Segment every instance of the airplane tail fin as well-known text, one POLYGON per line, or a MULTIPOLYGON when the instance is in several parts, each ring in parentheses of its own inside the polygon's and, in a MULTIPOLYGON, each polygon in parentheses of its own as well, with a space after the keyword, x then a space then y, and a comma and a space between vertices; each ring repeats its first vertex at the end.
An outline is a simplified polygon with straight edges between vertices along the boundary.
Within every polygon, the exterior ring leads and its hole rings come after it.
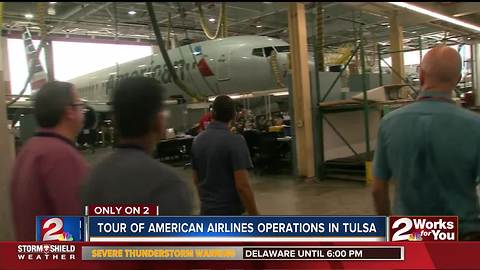
POLYGON ((35 47, 32 41, 32 37, 29 29, 25 26, 25 30, 22 36, 24 43, 25 50, 28 66, 28 72, 33 62, 35 66, 30 84, 32 92, 32 94, 40 89, 47 81, 47 75, 39 60, 39 57, 35 57, 35 47))

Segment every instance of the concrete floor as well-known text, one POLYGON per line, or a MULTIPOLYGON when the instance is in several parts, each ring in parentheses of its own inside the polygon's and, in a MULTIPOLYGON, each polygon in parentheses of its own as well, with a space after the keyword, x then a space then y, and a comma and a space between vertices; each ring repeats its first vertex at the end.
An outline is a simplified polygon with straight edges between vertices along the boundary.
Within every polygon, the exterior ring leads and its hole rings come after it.
MULTIPOLYGON (((319 182, 306 182, 298 179, 290 175, 264 175, 260 176, 250 173, 252 184, 257 202, 258 208, 262 215, 374 215, 373 203, 369 186, 359 182, 332 180, 327 180, 319 182)), ((100 148, 94 153, 84 152, 85 157, 93 166, 97 163, 111 152, 111 148, 100 148)), ((180 176, 186 179, 191 179, 192 172, 190 168, 185 169, 182 167, 174 167, 180 176)), ((196 198, 195 213, 198 213, 198 198, 196 198)), ((194 187, 192 182, 192 191, 194 187)))

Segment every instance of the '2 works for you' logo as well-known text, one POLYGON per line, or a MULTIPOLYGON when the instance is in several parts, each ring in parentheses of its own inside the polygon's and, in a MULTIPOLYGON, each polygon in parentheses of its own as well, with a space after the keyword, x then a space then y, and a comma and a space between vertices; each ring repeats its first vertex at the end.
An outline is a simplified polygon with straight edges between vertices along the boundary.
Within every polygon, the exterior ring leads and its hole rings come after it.
POLYGON ((389 218, 389 240, 392 241, 458 241, 458 217, 454 216, 393 216, 389 218))

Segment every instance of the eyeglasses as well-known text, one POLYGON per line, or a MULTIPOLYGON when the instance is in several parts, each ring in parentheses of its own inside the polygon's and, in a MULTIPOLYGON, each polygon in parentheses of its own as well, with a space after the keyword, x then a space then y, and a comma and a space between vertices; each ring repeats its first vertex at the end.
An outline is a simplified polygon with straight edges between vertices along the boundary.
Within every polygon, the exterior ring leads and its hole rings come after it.
POLYGON ((84 107, 86 107, 86 102, 80 101, 81 102, 77 102, 70 104, 70 105, 74 107, 80 107, 81 111, 84 113, 86 113, 88 110, 84 107))

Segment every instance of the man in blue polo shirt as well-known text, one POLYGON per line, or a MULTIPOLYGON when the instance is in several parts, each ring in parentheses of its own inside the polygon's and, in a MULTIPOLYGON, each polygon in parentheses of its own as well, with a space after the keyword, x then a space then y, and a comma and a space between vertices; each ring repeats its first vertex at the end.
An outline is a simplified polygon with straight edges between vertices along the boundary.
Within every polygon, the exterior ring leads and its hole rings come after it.
POLYGON ((373 194, 377 213, 381 215, 390 215, 390 202, 388 189, 389 179, 395 179, 395 197, 393 205, 393 214, 400 215, 454 215, 459 216, 460 239, 477 239, 480 234, 480 208, 476 191, 477 179, 480 174, 480 116, 458 106, 451 100, 452 92, 461 77, 461 59, 457 51, 448 47, 442 46, 433 48, 423 58, 420 69, 421 94, 414 103, 397 110, 385 116, 381 123, 378 134, 378 143, 374 160, 374 173, 373 194))
POLYGON ((212 107, 212 113, 213 121, 207 126, 206 130, 198 135, 195 139, 192 146, 192 162, 194 173, 194 181, 198 189, 199 195, 201 202, 201 215, 240 215, 246 212, 250 215, 257 215, 258 213, 253 192, 250 185, 248 170, 253 166, 251 161, 249 151, 245 139, 240 135, 232 134, 229 129, 229 123, 235 118, 234 102, 229 96, 218 96, 215 100, 212 107))

